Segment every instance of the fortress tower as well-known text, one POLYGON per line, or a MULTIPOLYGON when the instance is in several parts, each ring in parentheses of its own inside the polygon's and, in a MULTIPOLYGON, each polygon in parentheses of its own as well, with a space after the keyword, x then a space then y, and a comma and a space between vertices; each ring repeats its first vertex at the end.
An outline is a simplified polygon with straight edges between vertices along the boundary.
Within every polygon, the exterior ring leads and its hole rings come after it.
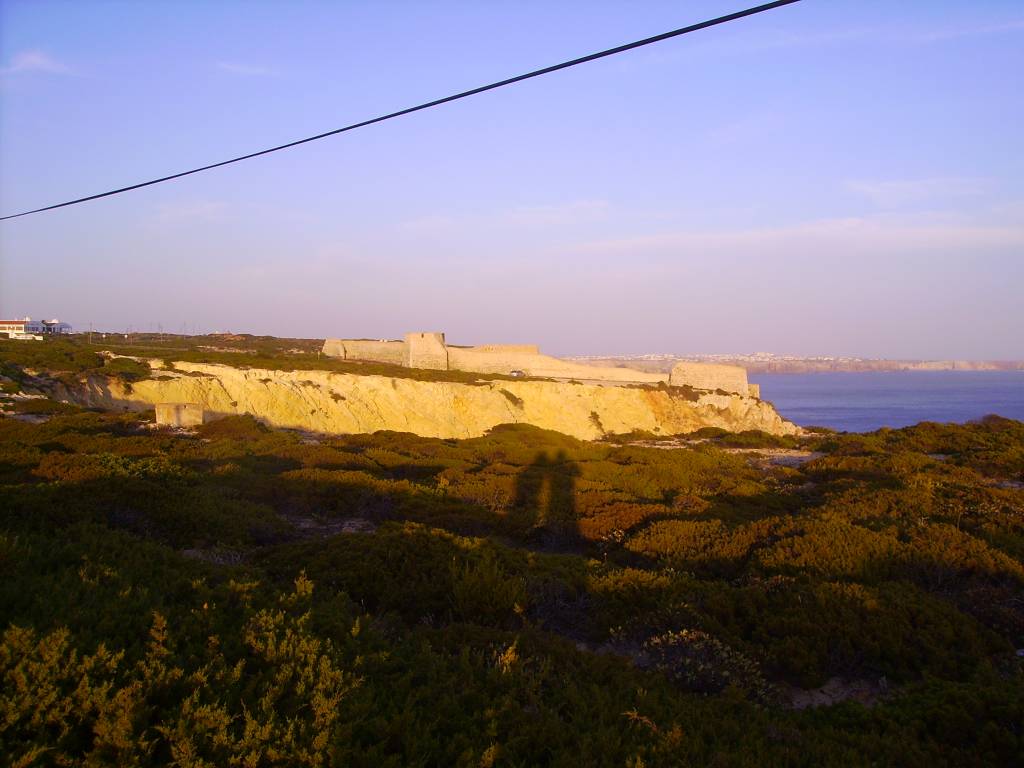
POLYGON ((444 333, 438 332, 415 332, 404 334, 405 350, 403 364, 407 367, 440 370, 449 370, 448 352, 444 333))

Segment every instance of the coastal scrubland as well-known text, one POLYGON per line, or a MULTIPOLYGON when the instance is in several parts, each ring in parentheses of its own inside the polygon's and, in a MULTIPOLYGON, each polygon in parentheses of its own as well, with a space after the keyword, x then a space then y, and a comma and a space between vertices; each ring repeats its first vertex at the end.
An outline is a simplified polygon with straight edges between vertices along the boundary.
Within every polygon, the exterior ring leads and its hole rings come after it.
POLYGON ((196 363, 220 364, 242 369, 259 369, 288 371, 315 370, 431 381, 447 381, 473 384, 482 381, 522 379, 500 374, 489 374, 410 368, 386 363, 344 360, 319 354, 322 340, 223 334, 204 336, 181 336, 154 334, 109 335, 109 339, 101 339, 97 333, 90 343, 88 333, 36 342, 0 340, 0 375, 17 379, 19 370, 37 370, 71 379, 86 374, 99 373, 118 376, 129 381, 160 375, 159 370, 151 370, 146 362, 133 362, 128 358, 196 363))
POLYGON ((709 431, 673 440, 638 435, 591 443, 521 425, 501 427, 478 439, 442 440, 397 433, 329 437, 270 429, 247 417, 230 417, 186 433, 155 429, 145 414, 106 414, 38 400, 31 413, 0 419, 0 748, 10 765, 611 765, 1011 765, 1024 758, 1024 600, 1024 424, 994 417, 966 426, 928 424, 861 435, 823 432, 800 438, 709 431))

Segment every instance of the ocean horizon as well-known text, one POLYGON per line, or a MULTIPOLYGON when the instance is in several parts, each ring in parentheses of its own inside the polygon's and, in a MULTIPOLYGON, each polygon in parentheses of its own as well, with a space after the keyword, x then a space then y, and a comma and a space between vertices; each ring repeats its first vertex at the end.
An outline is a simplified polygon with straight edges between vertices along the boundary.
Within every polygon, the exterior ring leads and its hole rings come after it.
POLYGON ((760 385, 762 398, 773 403, 782 416, 801 426, 821 426, 840 431, 867 432, 885 427, 896 428, 908 426, 924 421, 964 423, 992 414, 1024 421, 1024 371, 887 371, 883 372, 829 372, 796 374, 778 373, 749 375, 750 381, 760 385))

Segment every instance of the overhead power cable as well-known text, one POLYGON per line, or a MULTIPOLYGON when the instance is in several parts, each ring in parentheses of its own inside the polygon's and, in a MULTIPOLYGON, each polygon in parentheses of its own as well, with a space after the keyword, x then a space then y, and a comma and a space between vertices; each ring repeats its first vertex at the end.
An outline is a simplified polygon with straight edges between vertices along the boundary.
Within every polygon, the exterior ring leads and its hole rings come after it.
POLYGON ((736 20, 795 3, 800 0, 777 0, 772 2, 722 16, 591 54, 482 86, 305 138, 207 165, 124 187, 15 214, 0 216, 0 221, 70 206, 158 184, 297 146, 455 101, 530 79, 711 27, 736 20))

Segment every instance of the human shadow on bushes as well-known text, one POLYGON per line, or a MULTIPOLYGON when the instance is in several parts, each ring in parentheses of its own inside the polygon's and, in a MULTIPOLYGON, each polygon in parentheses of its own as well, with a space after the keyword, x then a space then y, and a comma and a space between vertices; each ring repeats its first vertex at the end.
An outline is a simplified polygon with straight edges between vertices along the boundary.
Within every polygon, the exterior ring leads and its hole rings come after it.
POLYGON ((522 470, 516 478, 512 516, 518 527, 548 545, 563 544, 576 541, 579 537, 578 519, 575 501, 575 478, 580 475, 580 470, 575 461, 569 460, 565 451, 559 450, 552 459, 546 451, 538 452, 532 463, 522 470))

